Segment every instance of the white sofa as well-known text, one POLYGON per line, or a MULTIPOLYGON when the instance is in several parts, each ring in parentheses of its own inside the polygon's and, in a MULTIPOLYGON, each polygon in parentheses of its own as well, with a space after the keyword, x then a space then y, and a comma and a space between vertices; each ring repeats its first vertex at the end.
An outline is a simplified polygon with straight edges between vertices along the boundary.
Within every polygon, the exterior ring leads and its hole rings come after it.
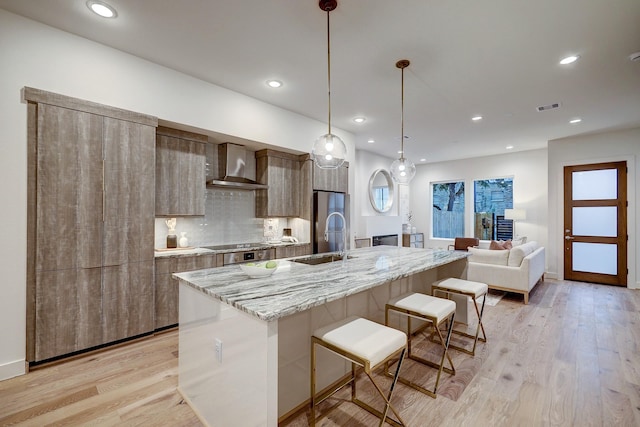
POLYGON ((512 248, 508 250, 495 250, 475 248, 468 249, 471 254, 468 260, 467 280, 486 283, 490 289, 495 289, 524 294, 524 304, 528 304, 529 294, 533 287, 544 277, 545 261, 545 249, 533 241, 512 248))

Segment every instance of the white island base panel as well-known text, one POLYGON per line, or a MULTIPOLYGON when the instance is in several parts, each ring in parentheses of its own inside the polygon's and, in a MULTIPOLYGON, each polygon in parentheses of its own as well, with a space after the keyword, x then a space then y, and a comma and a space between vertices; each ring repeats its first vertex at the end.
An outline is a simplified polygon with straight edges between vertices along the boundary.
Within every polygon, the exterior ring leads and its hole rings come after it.
MULTIPOLYGON (((277 426, 279 421, 303 406, 310 395, 310 337, 313 330, 352 315, 358 315, 383 324, 385 304, 392 297, 411 291, 430 293, 431 283, 446 277, 463 277, 466 273, 466 260, 460 260, 327 303, 268 322, 259 319, 234 308, 181 282, 180 286, 179 389, 187 401, 205 424, 212 426, 277 426), (216 339, 221 342, 221 355, 216 349, 216 339)), ((327 351, 319 350, 317 354, 317 378, 319 390, 327 386, 349 372, 351 366, 344 359, 327 351)), ((466 322, 468 305, 465 297, 458 302, 456 320, 466 322)), ((407 326, 398 315, 391 318, 394 327, 404 330, 407 326)))

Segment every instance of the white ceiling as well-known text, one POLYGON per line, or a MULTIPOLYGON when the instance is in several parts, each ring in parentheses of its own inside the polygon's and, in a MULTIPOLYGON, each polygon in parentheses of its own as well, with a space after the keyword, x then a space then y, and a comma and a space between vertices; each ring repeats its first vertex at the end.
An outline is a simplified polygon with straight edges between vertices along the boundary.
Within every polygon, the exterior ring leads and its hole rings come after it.
MULTIPOLYGON (((405 71, 404 131, 406 156, 418 164, 421 157, 428 162, 504 153, 506 145, 514 145, 513 151, 544 148, 548 140, 595 131, 640 126, 640 61, 630 61, 629 55, 640 50, 640 0, 338 0, 338 8, 331 13, 331 47, 332 125, 356 134, 356 148, 395 158, 400 142, 400 103, 401 71, 394 65, 400 58, 412 61, 405 71), (557 61, 569 54, 578 54, 582 57, 572 65, 560 66, 557 61), (560 102, 560 109, 537 113, 536 107, 560 102), (360 115, 368 118, 364 124, 353 123, 352 118, 360 115), (469 119, 478 113, 485 118, 477 124, 469 119), (581 124, 571 125, 567 122, 574 117, 583 118, 581 124)), ((215 84, 324 122, 327 122, 327 14, 319 9, 317 0, 105 0, 118 10, 118 18, 109 20, 92 15, 83 0, 0 0, 1 8, 127 52, 215 84), (285 82, 282 89, 269 89, 264 82, 271 77, 285 82)))

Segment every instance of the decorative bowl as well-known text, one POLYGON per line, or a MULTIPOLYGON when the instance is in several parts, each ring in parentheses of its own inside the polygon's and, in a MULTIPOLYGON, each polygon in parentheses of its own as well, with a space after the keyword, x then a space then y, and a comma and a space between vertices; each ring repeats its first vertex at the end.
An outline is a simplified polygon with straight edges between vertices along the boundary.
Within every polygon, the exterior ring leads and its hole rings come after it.
POLYGON ((244 273, 248 275, 251 278, 259 278, 271 276, 277 269, 277 263, 274 261, 268 261, 269 265, 274 267, 268 268, 264 266, 268 263, 264 262, 255 263, 254 265, 240 264, 240 267, 244 273))

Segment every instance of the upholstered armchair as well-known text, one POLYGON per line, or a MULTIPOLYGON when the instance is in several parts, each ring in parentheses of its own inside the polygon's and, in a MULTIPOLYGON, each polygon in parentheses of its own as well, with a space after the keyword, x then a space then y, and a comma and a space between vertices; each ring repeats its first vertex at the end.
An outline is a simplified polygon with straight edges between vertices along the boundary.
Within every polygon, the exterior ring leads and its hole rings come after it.
POLYGON ((449 245, 448 248, 450 250, 457 250, 468 251, 467 247, 472 247, 477 248, 479 245, 479 239, 477 238, 460 237, 456 237, 453 245, 449 245))

